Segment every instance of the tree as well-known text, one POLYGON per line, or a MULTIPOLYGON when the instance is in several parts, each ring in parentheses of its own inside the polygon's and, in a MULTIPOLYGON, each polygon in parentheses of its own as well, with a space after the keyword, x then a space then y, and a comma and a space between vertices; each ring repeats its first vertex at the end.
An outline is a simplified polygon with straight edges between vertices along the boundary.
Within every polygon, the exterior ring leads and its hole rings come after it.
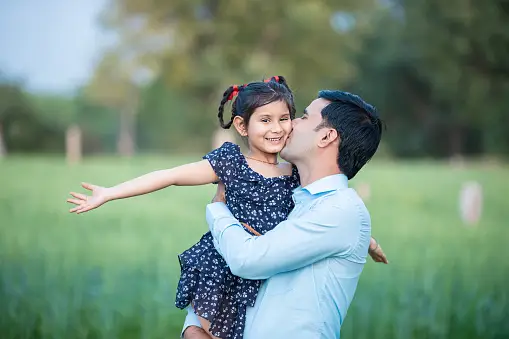
POLYGON ((434 0, 425 0, 412 1, 390 1, 391 6, 380 14, 375 24, 379 28, 364 39, 365 46, 359 58, 361 74, 352 86, 356 90, 368 92, 381 106, 387 118, 390 130, 389 141, 398 155, 432 155, 439 156, 459 154, 478 154, 484 152, 509 153, 509 139, 506 132, 508 120, 506 112, 509 107, 506 99, 509 87, 509 69, 505 60, 509 57, 509 32, 503 28, 509 17, 505 1, 493 1, 485 4, 467 0, 459 0, 447 3, 434 0))
MULTIPOLYGON (((274 75, 285 75, 295 90, 300 103, 308 102, 316 93, 319 88, 339 86, 356 75, 349 57, 350 53, 359 47, 354 36, 367 28, 365 9, 374 5, 372 0, 317 1, 305 0, 296 1, 282 0, 277 2, 220 0, 180 1, 155 1, 114 0, 101 19, 105 27, 117 33, 119 56, 127 56, 135 64, 146 68, 159 75, 169 90, 183 94, 187 100, 199 103, 202 109, 197 112, 187 112, 181 116, 190 122, 196 137, 209 140, 216 122, 214 113, 222 93, 227 86, 257 80, 274 75), (340 18, 350 18, 350 24, 339 29, 333 24, 340 18)), ((103 68, 99 67, 96 74, 109 73, 103 68)))
POLYGON ((5 152, 23 152, 46 151, 61 151, 63 148, 63 134, 56 123, 44 120, 29 96, 24 90, 22 81, 6 77, 0 73, 0 125, 2 130, 0 143, 2 144, 5 152))
POLYGON ((117 149, 118 153, 124 156, 133 156, 136 147, 135 136, 135 125, 136 115, 138 108, 139 92, 136 75, 138 70, 135 60, 124 58, 118 49, 112 49, 103 57, 96 70, 91 80, 85 89, 86 95, 92 100, 99 104, 119 112, 119 129, 117 145, 117 149))

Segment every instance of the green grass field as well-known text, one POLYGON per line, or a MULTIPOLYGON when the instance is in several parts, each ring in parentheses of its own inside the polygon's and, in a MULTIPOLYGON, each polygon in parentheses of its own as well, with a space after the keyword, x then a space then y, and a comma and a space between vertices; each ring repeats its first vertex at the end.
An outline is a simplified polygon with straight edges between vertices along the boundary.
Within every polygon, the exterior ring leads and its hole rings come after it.
MULTIPOLYGON (((184 316, 173 304, 179 271, 176 255, 191 246, 206 230, 204 210, 214 191, 213 185, 202 187, 176 187, 138 198, 110 203, 95 211, 81 215, 72 215, 67 212, 70 206, 65 202, 69 190, 78 190, 81 180, 103 185, 111 185, 152 170, 173 166, 194 159, 145 157, 127 161, 113 158, 89 159, 81 166, 68 167, 62 158, 41 157, 15 158, 0 160, 0 338, 178 338, 184 316)), ((369 182, 373 196, 368 202, 373 224, 373 234, 381 243, 391 262, 388 266, 368 262, 342 331, 342 338, 358 339, 387 338, 409 339, 414 338, 509 338, 509 260, 506 253, 509 247, 509 206, 506 199, 509 188, 509 168, 473 165, 465 169, 454 169, 444 164, 372 162, 352 183, 369 182), (483 184, 485 201, 481 223, 474 227, 464 227, 458 216, 458 193, 463 181, 476 180, 483 184)))

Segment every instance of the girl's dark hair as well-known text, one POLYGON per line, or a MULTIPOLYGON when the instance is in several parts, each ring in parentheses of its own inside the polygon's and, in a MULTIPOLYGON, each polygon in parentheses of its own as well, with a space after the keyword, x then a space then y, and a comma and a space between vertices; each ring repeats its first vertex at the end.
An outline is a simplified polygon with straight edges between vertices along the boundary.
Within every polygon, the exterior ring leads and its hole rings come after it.
POLYGON ((276 101, 281 101, 285 102, 289 110, 291 119, 295 119, 295 106, 292 92, 283 76, 275 76, 263 81, 257 82, 252 82, 246 85, 237 86, 237 85, 230 86, 224 93, 218 111, 218 116, 221 127, 225 129, 229 129, 233 122, 235 116, 239 116, 243 118, 246 125, 248 124, 251 116, 256 108, 269 104, 276 101), (225 124, 223 117, 224 107, 229 100, 234 100, 232 105, 230 121, 225 124))

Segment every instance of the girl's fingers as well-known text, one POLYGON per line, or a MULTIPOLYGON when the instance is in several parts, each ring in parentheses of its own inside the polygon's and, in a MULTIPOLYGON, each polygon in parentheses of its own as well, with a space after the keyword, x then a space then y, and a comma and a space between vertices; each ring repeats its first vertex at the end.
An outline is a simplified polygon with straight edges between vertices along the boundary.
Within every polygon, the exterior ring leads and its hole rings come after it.
POLYGON ((88 190, 93 190, 95 186, 91 184, 83 182, 82 185, 82 187, 88 190))
POLYGON ((78 207, 75 207, 69 210, 70 213, 74 213, 81 209, 81 206, 76 206, 78 207))
POLYGON ((85 201, 87 200, 87 196, 83 194, 74 192, 70 192, 70 194, 74 197, 85 201))
POLYGON ((81 205, 84 201, 83 200, 75 199, 67 199, 67 202, 77 205, 81 205))
POLYGON ((82 208, 76 213, 78 214, 86 212, 92 209, 94 207, 90 206, 87 206, 82 208))

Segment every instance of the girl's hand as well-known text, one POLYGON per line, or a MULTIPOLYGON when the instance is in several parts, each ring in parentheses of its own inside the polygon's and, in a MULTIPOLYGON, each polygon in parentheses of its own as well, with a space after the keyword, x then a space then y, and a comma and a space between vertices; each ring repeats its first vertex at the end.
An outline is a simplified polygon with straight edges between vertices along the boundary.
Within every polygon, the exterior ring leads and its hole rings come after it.
POLYGON ((77 205, 77 206, 73 208, 68 212, 78 214, 89 211, 98 207, 109 201, 107 193, 109 188, 102 187, 86 183, 82 183, 82 187, 92 192, 90 196, 84 194, 73 192, 69 193, 76 199, 67 199, 67 202, 77 205))
POLYGON ((385 254, 381 247, 378 243, 374 238, 371 238, 368 252, 372 259, 376 262, 381 262, 387 264, 389 263, 385 254))

